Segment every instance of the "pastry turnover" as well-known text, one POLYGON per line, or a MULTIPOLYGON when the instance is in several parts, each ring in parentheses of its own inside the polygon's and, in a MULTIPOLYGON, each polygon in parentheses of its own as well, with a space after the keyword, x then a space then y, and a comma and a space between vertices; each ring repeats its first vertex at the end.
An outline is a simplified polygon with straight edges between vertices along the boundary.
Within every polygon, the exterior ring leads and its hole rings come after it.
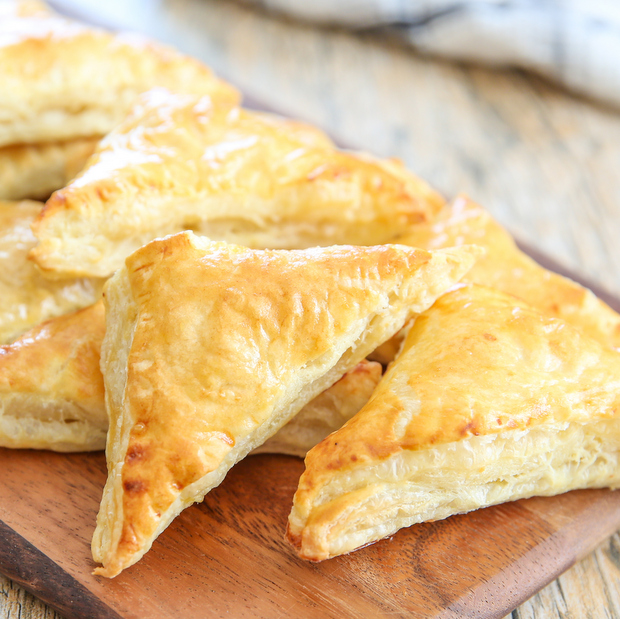
POLYGON ((235 463, 274 434, 314 398, 360 362, 378 344, 394 334, 407 320, 425 309, 468 270, 481 250, 474 247, 427 252, 401 246, 316 248, 304 251, 259 251, 207 240, 187 232, 149 243, 132 255, 106 286, 106 333, 102 348, 102 366, 110 424, 106 452, 108 475, 92 545, 94 559, 104 565, 95 572, 111 578, 138 560, 179 512, 217 486, 235 463))
POLYGON ((100 297, 103 280, 97 279, 77 279, 52 282, 42 277, 34 265, 27 258, 28 253, 35 243, 30 226, 42 207, 41 203, 29 201, 17 202, 0 202, 0 344, 9 342, 28 329, 51 317, 61 315, 92 304, 100 297))
POLYGON ((100 350, 105 328, 103 301, 71 315, 59 317, 34 328, 11 345, 0 347, 0 447, 48 449, 68 452, 104 449, 108 424, 104 402, 103 379, 99 370, 100 350))
MULTIPOLYGON (((58 451, 87 451, 105 449, 108 419, 105 409, 103 379, 100 369, 100 350, 105 331, 104 303, 100 301, 95 305, 71 314, 51 319, 29 331, 10 345, 0 347, 0 447, 48 449, 58 451)), ((381 368, 379 364, 363 360, 330 388, 313 399, 286 425, 263 445, 257 448, 253 453, 276 453, 305 456, 306 452, 359 411, 368 400, 381 377, 381 368)))
POLYGON ((53 191, 63 187, 83 168, 88 158, 93 152, 99 138, 84 138, 65 142, 57 142, 8 146, 0 149, 0 200, 43 199, 47 199, 53 191))
POLYGON ((164 86, 178 91, 199 94, 216 92, 232 101, 239 101, 239 95, 233 88, 216 79, 209 69, 196 60, 183 55, 167 47, 134 36, 114 34, 83 25, 52 13, 36 2, 2 2, 0 8, 0 145, 63 140, 106 134, 126 115, 136 95, 155 86, 164 86))
POLYGON ((369 156, 337 151, 322 133, 303 124, 220 104, 209 98, 175 94, 160 88, 143 95, 129 117, 100 143, 88 166, 72 183, 52 196, 34 230, 40 242, 31 255, 50 276, 108 276, 123 264, 124 257, 152 239, 188 229, 216 240, 224 240, 256 248, 298 248, 346 243, 363 245, 380 244, 394 239, 409 223, 423 221, 438 210, 444 200, 396 161, 378 161, 369 156))
POLYGON ((381 381, 368 404, 355 417, 309 452, 289 519, 288 537, 303 558, 316 561, 347 553, 418 522, 439 519, 494 504, 535 495, 553 495, 577 488, 620 486, 620 355, 562 320, 544 316, 512 296, 476 285, 465 285, 439 299, 433 307, 415 320, 402 350, 381 381))
MULTIPOLYGON (((561 318, 582 329, 600 342, 620 348, 620 316, 590 291, 573 281, 543 268, 528 256, 519 250, 511 236, 482 207, 465 197, 459 197, 450 205, 446 205, 432 222, 413 226, 407 235, 399 238, 398 243, 429 249, 435 249, 473 243, 485 248, 487 252, 475 265, 465 277, 464 281, 485 285, 517 296, 547 315, 561 318)), ((402 342, 404 334, 399 334, 373 353, 372 358, 385 364, 393 360, 402 342)))

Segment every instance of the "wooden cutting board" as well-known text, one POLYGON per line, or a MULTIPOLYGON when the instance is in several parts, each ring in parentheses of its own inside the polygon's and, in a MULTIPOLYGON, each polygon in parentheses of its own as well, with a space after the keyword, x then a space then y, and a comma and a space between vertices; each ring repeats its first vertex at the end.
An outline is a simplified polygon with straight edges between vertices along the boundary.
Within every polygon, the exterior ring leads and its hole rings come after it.
POLYGON ((252 617, 268 618, 283 617, 501 617, 556 577, 620 526, 620 491, 579 491, 553 498, 533 498, 399 531, 394 537, 347 556, 314 565, 298 560, 282 538, 294 490, 303 465, 298 459, 281 456, 251 456, 235 467, 221 486, 207 496, 203 504, 185 510, 160 537, 145 558, 112 581, 91 576, 90 540, 106 471, 103 454, 67 455, 0 450, 0 467, 3 473, 0 485, 0 570, 69 618, 252 617))
MULTIPOLYGON (((251 456, 234 467, 221 486, 208 495, 203 503, 185 510, 155 543, 143 560, 111 581, 90 575, 95 565, 90 555, 90 541, 106 474, 104 454, 60 454, 0 449, 0 571, 70 618, 259 617, 423 617, 503 617, 620 528, 620 493, 604 490, 577 491, 553 498, 532 498, 412 527, 355 553, 316 565, 299 560, 282 537, 303 462, 284 456, 251 456)), ((525 248, 548 267, 563 271, 542 255, 525 248)), ((618 311, 620 301, 596 289, 618 311)))

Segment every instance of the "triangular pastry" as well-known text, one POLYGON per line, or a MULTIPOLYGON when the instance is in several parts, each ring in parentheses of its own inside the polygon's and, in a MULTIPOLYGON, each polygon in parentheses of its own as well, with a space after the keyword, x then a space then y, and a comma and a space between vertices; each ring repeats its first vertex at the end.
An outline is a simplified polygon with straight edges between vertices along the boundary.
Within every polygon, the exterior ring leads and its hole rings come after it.
POLYGON ((510 235, 480 206, 465 197, 458 197, 452 205, 447 205, 432 222, 412 227, 408 235, 398 239, 399 243, 427 249, 473 244, 483 246, 487 251, 465 277, 464 281, 485 285, 517 296, 546 315, 558 317, 582 329, 592 337, 603 343, 620 349, 620 316, 599 299, 589 290, 569 279, 543 268, 518 248, 510 235))
POLYGON ((370 245, 388 242, 403 232, 408 224, 425 220, 443 204, 443 200, 422 181, 406 171, 401 164, 337 150, 321 132, 296 122, 224 105, 208 98, 175 94, 162 88, 143 94, 130 116, 101 142, 85 170, 74 181, 51 197, 33 231, 40 242, 31 255, 50 277, 111 275, 131 252, 155 238, 188 229, 215 240, 223 240, 255 248, 300 248, 338 244, 370 245))
POLYGON ((71 315, 59 317, 37 326, 11 345, 0 347, 0 447, 47 449, 69 452, 104 449, 108 424, 105 408, 103 379, 99 369, 101 343, 105 329, 104 302, 100 301, 95 305, 71 315))
POLYGON ((106 333, 102 348, 102 362, 110 427, 106 449, 108 475, 92 545, 94 559, 104 565, 95 572, 111 578, 138 560, 179 512, 217 486, 235 463, 271 436, 310 401, 364 359, 366 355, 463 276, 481 250, 474 247, 429 252, 399 246, 318 248, 302 251, 259 251, 207 240, 187 232, 154 241, 132 254, 106 286, 106 333))
POLYGON ((47 199, 53 191, 63 187, 79 173, 94 150, 100 138, 84 138, 63 142, 52 142, 40 144, 22 144, 0 148, 0 200, 47 199))
MULTIPOLYGON (((102 300, 93 306, 69 315, 54 318, 32 329, 10 345, 0 346, 0 447, 44 449, 67 452, 101 450, 105 448, 108 420, 105 408, 103 378, 100 369, 100 350, 105 331, 105 316, 102 300)), ((255 449, 253 453, 275 453, 304 456, 306 452, 359 411, 368 400, 381 377, 381 365, 364 359, 331 387, 312 400, 287 424, 264 444, 255 449)))
POLYGON ((8 343, 28 329, 52 317, 61 315, 92 304, 100 298, 103 279, 88 278, 65 280, 58 282, 50 281, 42 277, 35 265, 27 259, 28 253, 36 242, 31 230, 32 223, 41 210, 42 204, 30 201, 14 202, 0 202, 0 344, 8 343))
POLYGON ((120 35, 89 27, 50 12, 41 3, 25 2, 2 2, 0 8, 0 146, 13 144, 63 140, 107 134, 125 115, 137 94, 156 86, 163 86, 183 92, 199 94, 216 92, 232 101, 240 100, 236 90, 220 81, 202 64, 169 48, 134 35, 120 35))
POLYGON ((620 486, 620 354, 559 319, 546 317, 510 295, 474 285, 465 285, 441 297, 433 307, 415 320, 401 352, 386 373, 367 405, 350 421, 309 452, 289 519, 288 537, 303 558, 316 561, 349 552, 418 522, 439 519, 498 503, 536 495, 553 495, 579 488, 620 486))

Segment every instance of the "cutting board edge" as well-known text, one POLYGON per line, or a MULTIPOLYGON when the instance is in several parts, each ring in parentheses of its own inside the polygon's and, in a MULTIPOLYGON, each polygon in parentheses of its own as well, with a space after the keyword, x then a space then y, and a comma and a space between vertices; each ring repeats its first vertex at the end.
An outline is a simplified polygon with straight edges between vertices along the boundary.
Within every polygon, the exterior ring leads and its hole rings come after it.
MULTIPOLYGON (((546 578, 537 581, 535 585, 526 587, 522 595, 518 595, 508 599, 510 603, 496 609, 482 619, 502 619, 592 552, 601 544, 620 529, 620 511, 612 502, 601 518, 600 507, 590 509, 586 515, 582 514, 580 518, 573 522, 571 527, 558 530, 541 544, 536 546, 519 560, 519 563, 536 562, 536 555, 543 555, 549 547, 553 548, 566 542, 567 533, 572 533, 573 538, 579 540, 580 545, 573 544, 577 551, 572 555, 559 555, 565 558, 550 570, 546 578), (597 535, 588 536, 587 543, 583 543, 585 538, 582 534, 585 528, 592 530, 588 524, 595 510, 600 528, 597 535)), ((613 496, 620 500, 620 490, 608 490, 609 496, 613 496)), ((490 581, 480 585, 478 589, 482 592, 489 589, 490 581)), ((444 619, 444 615, 440 615, 437 619, 444 619)), ((462 613, 453 616, 462 617, 462 613)), ((597 506, 601 503, 597 502, 597 506)))
POLYGON ((87 616, 91 619, 124 619, 75 578, 35 546, 0 519, 0 538, 3 542, 0 546, 0 572, 12 580, 68 619, 82 619, 87 616))

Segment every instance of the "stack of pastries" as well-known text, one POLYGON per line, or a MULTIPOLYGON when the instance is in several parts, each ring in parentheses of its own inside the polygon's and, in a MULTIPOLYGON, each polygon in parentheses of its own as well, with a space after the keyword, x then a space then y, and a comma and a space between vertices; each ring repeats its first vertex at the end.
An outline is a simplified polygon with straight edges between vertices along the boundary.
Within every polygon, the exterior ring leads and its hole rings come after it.
POLYGON ((56 15, 36 0, 0 0, 0 215, 0 447, 65 451, 106 450, 108 474, 92 544, 97 574, 112 578, 141 558, 173 519, 221 482, 232 466, 248 454, 263 452, 306 456, 286 535, 303 559, 322 560, 355 550, 413 524, 532 495, 551 495, 577 488, 619 486, 620 412, 620 317, 586 289, 535 264, 483 208, 461 196, 450 204, 396 161, 338 150, 324 133, 302 123, 242 109, 238 93, 195 60, 151 42, 95 30, 56 15))

